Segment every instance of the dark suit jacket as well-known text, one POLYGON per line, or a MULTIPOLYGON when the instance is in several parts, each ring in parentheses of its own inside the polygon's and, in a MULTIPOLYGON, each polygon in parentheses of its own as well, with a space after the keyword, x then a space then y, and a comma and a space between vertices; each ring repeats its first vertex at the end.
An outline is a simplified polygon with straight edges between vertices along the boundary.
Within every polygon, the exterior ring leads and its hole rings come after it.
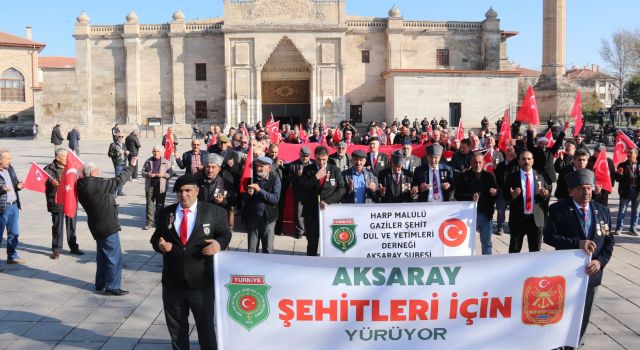
POLYGON ((213 257, 202 254, 202 249, 207 246, 206 239, 213 239, 218 241, 222 250, 226 250, 231 238, 231 234, 228 226, 227 213, 224 209, 208 203, 198 202, 195 225, 187 243, 183 245, 172 222, 175 218, 175 212, 178 204, 174 204, 164 208, 160 215, 155 231, 150 241, 154 250, 159 252, 159 241, 161 236, 166 242, 174 244, 172 250, 168 253, 163 255, 163 262, 162 283, 164 287, 178 289, 184 288, 193 289, 201 289, 211 287, 213 283, 213 257))
POLYGON ((461 176, 455 191, 455 199, 458 201, 472 201, 475 193, 479 193, 478 207, 477 209, 478 213, 485 214, 487 217, 492 218, 494 213, 496 198, 489 193, 490 189, 496 189, 498 188, 494 174, 488 172, 483 170, 480 174, 480 178, 477 178, 475 173, 471 169, 464 172, 461 176))
MULTIPOLYGON (((438 172, 442 183, 449 183, 450 185, 449 190, 442 190, 442 197, 443 201, 451 201, 452 199, 455 188, 455 183, 453 170, 450 166, 440 163, 438 166, 438 172)), ((413 176, 412 186, 420 186, 420 184, 425 183, 429 184, 429 174, 426 172, 430 171, 430 166, 424 165, 417 168, 413 176)), ((418 202, 427 202, 430 190, 427 190, 418 194, 418 202)))
MULTIPOLYGON (((191 169, 193 155, 193 151, 190 151, 186 152, 182 155, 182 159, 176 157, 176 162, 177 164, 181 169, 185 169, 185 174, 192 174, 191 169)), ((201 150, 200 152, 200 156, 202 167, 204 168, 208 156, 208 152, 206 151, 201 150)))
MULTIPOLYGON (((510 209, 509 222, 510 226, 518 230, 521 230, 524 220, 524 201, 522 193, 514 199, 512 198, 510 190, 512 188, 522 188, 520 176, 520 171, 518 170, 510 175, 505 184, 503 191, 504 200, 510 203, 510 209)), ((546 212, 549 197, 543 197, 537 194, 540 185, 550 191, 550 187, 545 180, 545 177, 534 170, 532 170, 534 179, 533 183, 535 196, 534 197, 534 204, 533 213, 536 226, 540 228, 544 227, 545 219, 545 210, 546 212)))
MULTIPOLYGON (((556 203, 550 206, 549 211, 549 217, 544 229, 544 242, 554 247, 559 250, 570 249, 579 249, 580 241, 589 239, 581 226, 579 214, 572 199, 568 199, 556 203)), ((601 264, 601 268, 598 273, 590 277, 589 282, 590 287, 600 285, 604 268, 611 257, 614 245, 614 237, 612 234, 611 216, 608 208, 592 200, 591 209, 596 219, 591 226, 599 225, 601 234, 594 233, 592 239, 596 244, 596 249, 592 256, 592 260, 599 260, 601 264)))
POLYGON ((390 165, 389 163, 388 156, 382 152, 378 152, 376 164, 374 168, 371 162, 371 153, 370 151, 367 155, 365 166, 366 167, 377 177, 379 173, 390 165))
POLYGON ((386 191, 384 196, 380 195, 380 203, 409 203, 413 201, 413 198, 411 194, 411 189, 412 175, 410 171, 405 169, 401 169, 401 177, 397 184, 390 167, 382 171, 381 171, 378 178, 380 185, 385 187, 386 191))
POLYGON ((340 169, 331 164, 327 164, 327 171, 328 175, 323 186, 320 185, 320 181, 316 179, 316 175, 318 168, 315 163, 309 165, 304 168, 301 180, 301 186, 304 190, 303 195, 303 208, 302 215, 306 217, 316 215, 318 215, 318 206, 319 200, 331 204, 339 203, 345 193, 345 184, 340 169))

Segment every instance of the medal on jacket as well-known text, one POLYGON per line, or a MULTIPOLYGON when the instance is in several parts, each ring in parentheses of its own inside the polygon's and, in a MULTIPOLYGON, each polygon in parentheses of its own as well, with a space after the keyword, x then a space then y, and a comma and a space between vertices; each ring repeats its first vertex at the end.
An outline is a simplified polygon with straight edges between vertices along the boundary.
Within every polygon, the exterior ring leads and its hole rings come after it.
POLYGON ((203 225, 203 231, 206 236, 209 236, 211 232, 210 229, 210 224, 208 223, 204 224, 203 225))
POLYGON ((173 224, 175 220, 175 215, 172 211, 169 216, 169 221, 168 228, 170 231, 173 227, 173 224))

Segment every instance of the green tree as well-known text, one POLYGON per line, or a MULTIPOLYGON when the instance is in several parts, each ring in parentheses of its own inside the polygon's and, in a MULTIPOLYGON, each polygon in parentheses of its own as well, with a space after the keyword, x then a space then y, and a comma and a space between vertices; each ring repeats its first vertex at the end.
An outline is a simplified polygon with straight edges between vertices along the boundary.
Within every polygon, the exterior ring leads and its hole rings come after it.
POLYGON ((583 113, 585 117, 589 117, 597 114, 600 110, 605 108, 605 106, 599 99, 596 93, 595 92, 591 93, 587 93, 583 94, 582 101, 582 105, 583 113))
POLYGON ((637 74, 630 78, 626 85, 626 96, 634 101, 634 103, 639 104, 640 104, 640 74, 637 74))

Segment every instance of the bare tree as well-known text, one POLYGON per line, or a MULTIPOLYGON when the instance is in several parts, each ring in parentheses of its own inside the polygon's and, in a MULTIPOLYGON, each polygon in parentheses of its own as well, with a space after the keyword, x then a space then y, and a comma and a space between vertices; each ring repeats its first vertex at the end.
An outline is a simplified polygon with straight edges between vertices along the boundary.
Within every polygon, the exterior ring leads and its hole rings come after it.
POLYGON ((616 79, 616 85, 620 92, 620 101, 624 103, 624 93, 625 85, 632 72, 637 68, 640 57, 639 47, 640 39, 638 34, 624 29, 620 29, 612 34, 611 41, 602 38, 601 47, 599 51, 602 58, 609 66, 613 75, 616 79))

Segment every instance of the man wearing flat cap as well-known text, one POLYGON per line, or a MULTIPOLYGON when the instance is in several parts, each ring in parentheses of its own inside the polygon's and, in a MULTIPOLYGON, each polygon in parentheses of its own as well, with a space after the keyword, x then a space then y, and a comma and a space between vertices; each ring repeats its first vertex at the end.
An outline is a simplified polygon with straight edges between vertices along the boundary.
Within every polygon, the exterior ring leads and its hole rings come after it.
POLYGON ((329 163, 329 156, 327 148, 323 146, 318 146, 314 152, 316 162, 309 165, 304 168, 301 182, 304 189, 303 200, 303 214, 305 226, 305 233, 308 241, 307 248, 307 256, 317 256, 319 237, 319 210, 323 210, 329 205, 337 203, 341 200, 345 192, 344 180, 338 167, 329 163))
POLYGON ((581 169, 568 174, 566 178, 571 197, 550 206, 548 219, 544 229, 544 242, 554 247, 558 250, 571 249, 582 249, 586 254, 591 256, 591 260, 586 267, 586 272, 589 276, 589 280, 580 335, 581 339, 588 325, 590 313, 595 295, 598 287, 601 283, 604 268, 611 258, 614 245, 614 240, 611 223, 611 216, 608 208, 592 200, 595 176, 591 170, 581 169))
POLYGON ((436 202, 451 201, 455 185, 454 174, 452 168, 445 164, 439 163, 443 153, 443 147, 438 144, 432 144, 427 149, 427 163, 417 168, 414 174, 412 184, 412 194, 418 194, 418 202, 436 202))
POLYGON ((386 154, 379 152, 380 142, 378 137, 371 137, 369 140, 369 144, 370 150, 367 155, 365 167, 373 173, 373 175, 377 177, 380 172, 389 166, 388 157, 386 154))
POLYGON ((227 248, 231 237, 226 218, 226 212, 220 207, 197 200, 199 191, 197 178, 193 175, 184 175, 176 180, 174 187, 178 203, 168 206, 162 211, 155 231, 150 241, 154 250, 163 255, 162 287, 162 298, 167 327, 174 349, 189 349, 189 328, 188 318, 190 311, 194 317, 201 349, 217 349, 213 320, 214 316, 213 255, 227 248))
POLYGON ((342 174, 346 188, 345 194, 341 202, 346 203, 355 204, 374 203, 378 201, 378 178, 368 169, 365 166, 367 155, 363 150, 357 150, 352 153, 352 167, 349 169, 342 172, 342 174))
POLYGON ((163 147, 160 145, 153 146, 152 157, 146 160, 142 168, 142 177, 145 178, 146 217, 146 222, 143 229, 146 230, 156 227, 158 216, 164 207, 168 183, 168 179, 173 175, 173 170, 170 161, 163 158, 163 147))
POLYGON ((379 180, 379 188, 378 192, 381 203, 409 203, 414 200, 411 191, 412 173, 404 167, 405 163, 405 155, 400 149, 391 154, 391 167, 388 168, 380 172, 378 180, 379 180))
POLYGON ((281 191, 281 179, 270 171, 274 161, 268 157, 264 156, 257 158, 254 162, 254 170, 252 183, 248 185, 247 192, 243 194, 243 221, 248 230, 248 252, 259 252, 258 247, 262 245, 262 252, 268 254, 273 253, 274 233, 276 222, 278 218, 278 207, 281 191))
POLYGON ((288 164, 285 174, 286 173, 283 194, 288 186, 292 187, 294 199, 294 210, 295 238, 300 239, 304 232, 304 220, 302 214, 303 205, 302 202, 302 194, 303 190, 300 181, 305 167, 312 163, 310 149, 305 146, 300 149, 299 155, 299 159, 288 164))
POLYGON ((340 141, 337 145, 337 149, 335 153, 329 156, 329 163, 334 165, 340 169, 340 171, 344 171, 350 168, 352 160, 351 155, 347 154, 347 145, 344 141, 340 141))

